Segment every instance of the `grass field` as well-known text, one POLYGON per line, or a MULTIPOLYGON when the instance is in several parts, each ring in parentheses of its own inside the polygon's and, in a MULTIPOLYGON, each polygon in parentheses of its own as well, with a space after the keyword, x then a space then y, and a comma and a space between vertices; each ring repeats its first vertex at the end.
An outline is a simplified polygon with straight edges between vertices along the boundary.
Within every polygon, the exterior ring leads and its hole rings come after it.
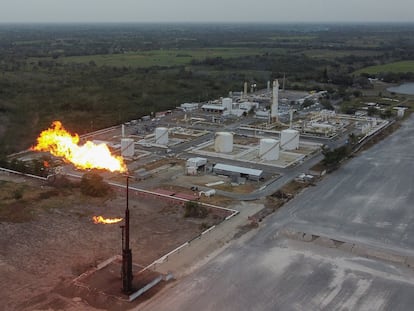
POLYGON ((414 61, 399 61, 401 62, 397 62, 381 65, 366 67, 354 72, 354 74, 366 73, 371 74, 377 74, 383 72, 392 72, 399 73, 410 72, 414 72, 414 61))
POLYGON ((303 36, 296 35, 288 36, 282 35, 279 35, 275 36, 269 37, 270 40, 275 41, 281 41, 288 42, 286 41, 293 42, 298 41, 298 42, 302 41, 306 41, 313 40, 318 38, 318 36, 312 35, 301 35, 303 36))
MULTIPOLYGON (((184 65, 188 64, 193 60, 202 60, 208 58, 214 58, 218 57, 227 58, 234 58, 252 55, 261 55, 266 52, 272 52, 272 49, 246 48, 211 48, 207 49, 197 49, 165 50, 157 50, 129 53, 122 54, 78 56, 62 57, 57 59, 58 62, 67 63, 88 63, 92 61, 98 66, 109 66, 120 67, 125 66, 138 67, 169 66, 184 65)), ((32 59, 36 61, 37 59, 32 59)))
POLYGON ((354 56, 374 56, 382 54, 380 53, 382 52, 367 50, 339 50, 319 49, 311 49, 313 50, 309 50, 302 52, 309 57, 316 58, 329 59, 333 59, 339 57, 344 57, 353 55, 354 56))

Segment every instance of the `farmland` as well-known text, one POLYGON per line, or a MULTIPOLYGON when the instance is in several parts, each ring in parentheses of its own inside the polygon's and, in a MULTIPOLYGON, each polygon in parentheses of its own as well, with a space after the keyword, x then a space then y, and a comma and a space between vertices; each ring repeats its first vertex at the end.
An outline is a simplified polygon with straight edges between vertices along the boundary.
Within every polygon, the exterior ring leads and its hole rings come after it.
POLYGON ((364 68, 361 69, 355 72, 355 74, 366 73, 375 75, 375 74, 387 72, 398 73, 414 72, 414 61, 398 61, 400 62, 395 62, 381 65, 371 66, 364 68))
MULTIPOLYGON (((94 62, 97 66, 132 67, 137 67, 146 68, 155 66, 164 67, 171 67, 190 64, 193 61, 199 61, 211 58, 221 58, 225 59, 259 55, 266 53, 271 53, 275 49, 241 48, 207 48, 203 49, 178 49, 156 50, 137 52, 131 52, 120 54, 111 54, 62 57, 58 58, 57 63, 70 63, 87 64, 94 62)), ((41 59, 32 57, 31 62, 36 62, 41 59)))

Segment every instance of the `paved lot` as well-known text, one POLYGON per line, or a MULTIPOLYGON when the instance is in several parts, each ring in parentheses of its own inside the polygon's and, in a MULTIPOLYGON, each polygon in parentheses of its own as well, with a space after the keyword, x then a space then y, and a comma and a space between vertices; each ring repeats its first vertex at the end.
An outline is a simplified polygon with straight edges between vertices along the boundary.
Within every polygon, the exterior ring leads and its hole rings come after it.
POLYGON ((309 189, 288 204, 278 213, 267 219, 255 235, 244 236, 194 273, 180 280, 139 310, 410 310, 414 304, 414 270, 387 262, 359 257, 347 252, 283 238, 277 234, 281 228, 292 228, 368 244, 375 247, 390 248, 408 252, 414 249, 413 207, 414 197, 413 163, 414 121, 413 116, 400 131, 348 163, 337 172, 326 178, 317 187, 309 189))
POLYGON ((345 165, 338 171, 324 179, 318 186, 307 190, 303 194, 286 206, 283 214, 278 215, 280 220, 286 220, 287 213, 294 216, 293 220, 289 221, 289 227, 295 227, 300 231, 321 234, 326 236, 369 244, 373 244, 382 247, 404 250, 414 250, 414 138, 414 118, 410 118, 398 132, 357 157, 345 165))

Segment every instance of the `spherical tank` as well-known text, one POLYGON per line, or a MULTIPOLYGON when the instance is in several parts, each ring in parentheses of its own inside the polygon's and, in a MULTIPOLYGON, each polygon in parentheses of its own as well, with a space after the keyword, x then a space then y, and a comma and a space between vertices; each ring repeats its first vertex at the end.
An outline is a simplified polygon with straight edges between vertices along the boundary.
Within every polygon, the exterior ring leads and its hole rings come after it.
POLYGON ((228 132, 217 132, 215 138, 215 150, 216 152, 225 153, 229 153, 233 151, 233 134, 228 132))
POLYGON ((296 130, 290 129, 286 129, 281 132, 281 142, 280 144, 282 149, 287 150, 294 150, 299 148, 299 132, 296 130))
POLYGON ((167 145, 168 143, 169 138, 168 135, 168 128, 163 127, 159 127, 155 129, 155 143, 159 145, 167 145))
POLYGON ((122 139, 121 140, 121 155, 124 157, 133 157, 135 152, 135 149, 134 140, 130 138, 124 138, 122 139))
POLYGON ((264 160, 268 161, 277 160, 279 159, 279 154, 280 144, 278 140, 272 139, 268 139, 264 138, 266 139, 261 139, 260 142, 259 157, 264 160))

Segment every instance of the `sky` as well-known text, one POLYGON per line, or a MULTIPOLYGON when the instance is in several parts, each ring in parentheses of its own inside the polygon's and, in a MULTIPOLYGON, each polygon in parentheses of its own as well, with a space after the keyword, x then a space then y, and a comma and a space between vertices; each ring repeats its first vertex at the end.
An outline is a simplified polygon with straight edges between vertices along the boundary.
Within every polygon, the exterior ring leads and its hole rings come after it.
POLYGON ((274 23, 283 22, 414 22, 414 0, 290 0, 166 0, 25 0, 0 0, 0 23, 41 22, 86 22, 90 23, 99 22, 270 22, 274 23))

